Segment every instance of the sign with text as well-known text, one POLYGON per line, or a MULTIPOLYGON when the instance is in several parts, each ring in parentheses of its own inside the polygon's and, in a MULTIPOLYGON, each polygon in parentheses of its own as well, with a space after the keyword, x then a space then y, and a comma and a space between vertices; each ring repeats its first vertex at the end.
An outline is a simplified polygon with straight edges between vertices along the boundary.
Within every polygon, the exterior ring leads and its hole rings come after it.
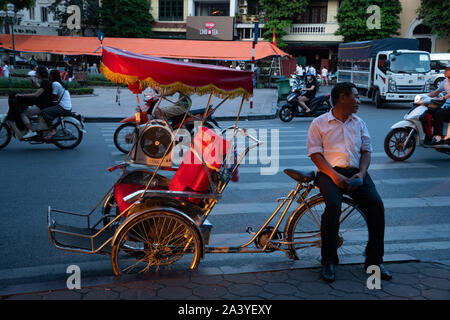
POLYGON ((233 40, 234 17, 224 16, 188 16, 186 26, 186 39, 191 40, 233 40))

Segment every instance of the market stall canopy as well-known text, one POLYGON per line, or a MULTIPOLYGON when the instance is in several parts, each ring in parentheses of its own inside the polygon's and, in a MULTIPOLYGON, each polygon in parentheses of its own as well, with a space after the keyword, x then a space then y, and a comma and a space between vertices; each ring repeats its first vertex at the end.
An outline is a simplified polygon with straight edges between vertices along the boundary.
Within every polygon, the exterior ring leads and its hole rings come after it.
MULTIPOLYGON (((135 53, 167 58, 209 60, 250 61, 252 57, 252 42, 248 41, 211 41, 189 40, 155 39, 119 38, 105 38, 102 45, 127 50, 129 50, 135 53)), ((99 56, 102 54, 101 50, 96 51, 100 45, 99 40, 95 37, 42 36, 40 35, 14 35, 16 51, 39 53, 49 53, 65 55, 95 55, 99 56)), ((260 41, 256 44, 255 51, 255 59, 258 60, 272 56, 288 56, 288 54, 267 41, 260 41)), ((12 50, 12 42, 11 35, 0 34, 0 47, 12 50)))
POLYGON ((220 97, 228 97, 233 98, 238 96, 242 96, 247 99, 253 94, 253 72, 247 71, 241 71, 229 68, 203 64, 190 63, 144 55, 128 51, 110 47, 103 47, 103 51, 102 62, 100 66, 100 71, 110 80, 117 83, 123 83, 134 89, 142 90, 148 87, 164 89, 170 93, 177 91, 187 94, 194 94, 202 95, 206 93, 211 93, 220 97))

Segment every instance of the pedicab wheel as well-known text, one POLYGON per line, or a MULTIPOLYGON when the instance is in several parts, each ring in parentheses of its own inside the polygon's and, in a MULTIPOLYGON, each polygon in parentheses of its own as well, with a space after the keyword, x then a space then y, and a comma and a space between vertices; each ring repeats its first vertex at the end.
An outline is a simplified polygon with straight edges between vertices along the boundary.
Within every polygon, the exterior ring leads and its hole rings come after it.
POLYGON ((200 260, 202 249, 202 243, 200 234, 184 219, 178 215, 171 212, 163 211, 157 211, 140 215, 127 223, 119 233, 113 245, 111 258, 114 274, 118 275, 134 273, 144 273, 150 271, 158 271, 164 268, 172 268, 172 264, 177 263, 176 270, 196 269, 200 260))
POLYGON ((10 141, 12 136, 11 129, 5 124, 1 124, 0 127, 0 149, 2 149, 8 145, 10 141))
POLYGON ((416 139, 415 135, 410 138, 409 142, 405 146, 405 141, 410 134, 411 128, 395 128, 388 133, 384 141, 384 149, 389 158, 395 161, 403 161, 409 158, 413 153, 415 149, 416 145, 416 139))
POLYGON ((65 127, 62 127, 61 123, 58 124, 56 128, 56 135, 54 136, 52 141, 54 145, 61 149, 73 149, 81 143, 83 136, 83 132, 79 129, 77 125, 70 121, 64 121, 65 127))
POLYGON ((290 122, 294 117, 295 116, 294 111, 293 111, 291 106, 289 105, 286 105, 282 106, 279 112, 279 118, 284 122, 290 122))
POLYGON ((137 134, 136 125, 133 123, 124 123, 117 128, 114 134, 114 143, 118 150, 126 154, 128 154, 132 148, 134 144, 137 139, 137 134))
MULTIPOLYGON (((306 205, 301 205, 293 212, 285 229, 285 236, 288 243, 288 248, 291 253, 297 252, 301 256, 305 258, 319 259, 321 255, 321 218, 325 208, 325 202, 323 196, 320 195, 307 200, 306 205)), ((339 219, 340 223, 337 242, 338 250, 338 255, 340 259, 346 256, 361 255, 365 255, 365 249, 368 239, 368 229, 365 215, 355 205, 351 198, 343 197, 341 212, 339 219)))

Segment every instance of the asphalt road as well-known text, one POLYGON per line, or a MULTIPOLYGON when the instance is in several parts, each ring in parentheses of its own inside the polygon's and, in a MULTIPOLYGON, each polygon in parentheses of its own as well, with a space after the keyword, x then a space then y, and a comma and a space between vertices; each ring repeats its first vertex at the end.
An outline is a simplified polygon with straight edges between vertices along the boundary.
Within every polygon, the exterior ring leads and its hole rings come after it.
MULTIPOLYGON (((123 160, 124 155, 113 147, 112 136, 117 124, 107 123, 87 123, 87 132, 81 144, 74 150, 60 150, 52 145, 31 145, 14 141, 0 152, 0 179, 2 186, 0 197, 2 222, 0 226, 0 284, 15 284, 38 278, 42 280, 65 276, 67 266, 77 264, 89 275, 112 275, 109 256, 85 255, 57 250, 49 243, 46 224, 48 206, 72 212, 87 213, 92 210, 115 180, 119 173, 110 173, 105 169, 123 160)), ((402 163, 394 163, 383 152, 383 140, 391 125, 402 118, 407 109, 395 107, 379 110, 371 104, 362 104, 359 114, 367 123, 372 136, 374 150, 370 173, 386 205, 386 253, 406 253, 423 260, 450 260, 450 156, 431 150, 426 150, 419 147, 410 159, 402 163)), ((209 219, 213 226, 211 240, 214 245, 228 245, 227 240, 244 242, 250 239, 245 232, 248 225, 258 229, 276 206, 275 200, 286 194, 296 184, 281 171, 288 167, 307 168, 312 167, 312 163, 306 156, 306 135, 311 119, 296 118, 290 123, 282 123, 279 119, 242 122, 241 126, 253 129, 261 140, 267 131, 267 158, 257 154, 248 159, 240 168, 241 182, 230 184, 209 219), (280 157, 278 163, 274 157, 277 143, 280 157), (261 175, 261 167, 271 168, 265 171, 275 174, 261 175), (256 164, 249 164, 250 160, 256 160, 256 164)), ((284 254, 276 252, 269 254, 210 254, 200 264, 200 269, 212 266, 238 266, 288 260, 284 254)), ((227 126, 230 122, 221 124, 227 126)))

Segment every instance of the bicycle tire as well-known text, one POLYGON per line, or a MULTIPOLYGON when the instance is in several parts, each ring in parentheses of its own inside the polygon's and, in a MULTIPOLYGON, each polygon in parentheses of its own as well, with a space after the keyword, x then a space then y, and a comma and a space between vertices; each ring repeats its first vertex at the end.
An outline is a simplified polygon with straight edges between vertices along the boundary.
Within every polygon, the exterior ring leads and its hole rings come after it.
MULTIPOLYGON (((319 194, 307 200, 305 204, 300 205, 291 215, 285 228, 285 238, 289 244, 288 247, 291 252, 297 252, 302 249, 309 249, 313 258, 320 258, 321 237, 320 234, 321 216, 325 208, 325 202, 323 196, 319 194), (304 240, 302 244, 295 244, 300 240, 304 240), (301 235, 296 238, 296 233, 301 235), (301 227, 298 228, 299 222, 301 227)), ((343 257, 346 255, 357 255, 364 254, 365 249, 368 239, 368 231, 366 218, 363 212, 359 210, 352 199, 343 196, 342 203, 343 210, 340 217, 338 256, 343 257)))

